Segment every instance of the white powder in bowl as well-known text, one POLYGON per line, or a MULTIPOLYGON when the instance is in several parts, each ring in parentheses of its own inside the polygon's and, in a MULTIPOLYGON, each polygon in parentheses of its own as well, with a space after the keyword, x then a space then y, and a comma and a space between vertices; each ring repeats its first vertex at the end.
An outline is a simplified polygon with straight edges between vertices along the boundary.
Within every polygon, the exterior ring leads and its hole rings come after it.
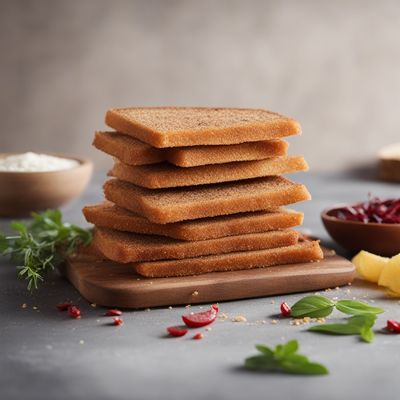
POLYGON ((79 162, 75 160, 57 157, 44 154, 39 154, 31 152, 21 154, 13 155, 4 158, 0 158, 0 171, 7 172, 43 172, 64 170, 73 168, 79 165, 79 162))

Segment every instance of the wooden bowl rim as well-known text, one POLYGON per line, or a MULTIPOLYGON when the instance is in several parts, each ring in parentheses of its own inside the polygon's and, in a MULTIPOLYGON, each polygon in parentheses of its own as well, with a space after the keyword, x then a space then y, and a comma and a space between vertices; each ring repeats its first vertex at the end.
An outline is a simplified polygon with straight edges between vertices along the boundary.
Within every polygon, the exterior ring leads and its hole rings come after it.
POLYGON ((327 221, 345 225, 363 226, 366 227, 368 226, 373 227, 379 227, 383 229, 400 229, 400 224, 394 223, 393 224, 389 223, 382 223, 370 222, 366 223, 359 221, 351 221, 340 219, 336 217, 330 215, 327 213, 347 205, 341 204, 336 205, 336 206, 324 209, 321 213, 321 218, 323 221, 327 221))
MULTIPOLYGON (((18 173, 18 176, 28 176, 44 174, 49 174, 66 173, 78 170, 85 167, 89 167, 93 166, 93 162, 90 159, 73 156, 66 155, 62 153, 50 152, 43 152, 42 154, 73 160, 78 161, 79 164, 71 168, 49 171, 0 171, 0 175, 7 175, 14 176, 18 173)), ((0 153, 0 159, 11 155, 23 154, 24 153, 13 152, 8 153, 0 153)))

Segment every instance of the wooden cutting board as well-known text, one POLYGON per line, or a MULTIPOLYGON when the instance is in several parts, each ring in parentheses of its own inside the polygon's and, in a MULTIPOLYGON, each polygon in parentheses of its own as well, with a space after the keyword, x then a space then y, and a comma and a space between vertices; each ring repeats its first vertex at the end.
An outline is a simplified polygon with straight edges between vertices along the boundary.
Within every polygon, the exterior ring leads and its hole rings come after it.
POLYGON ((352 281, 354 277, 355 271, 353 264, 345 258, 335 255, 333 251, 325 250, 325 259, 319 262, 276 266, 239 271, 210 273, 196 276, 152 279, 140 277, 134 273, 131 266, 105 261, 97 261, 89 256, 79 257, 65 264, 63 271, 66 276, 74 286, 89 302, 108 307, 133 308, 144 308, 160 306, 180 305, 215 302, 291 293, 309 291, 344 285, 352 281))

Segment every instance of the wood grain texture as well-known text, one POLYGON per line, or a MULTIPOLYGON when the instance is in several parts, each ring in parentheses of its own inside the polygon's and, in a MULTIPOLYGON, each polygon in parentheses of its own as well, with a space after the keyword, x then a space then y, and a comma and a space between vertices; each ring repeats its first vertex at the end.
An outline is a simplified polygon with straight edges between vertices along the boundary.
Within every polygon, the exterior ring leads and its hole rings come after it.
POLYGON ((258 297, 315 290, 344 285, 352 281, 354 277, 354 267, 351 262, 329 251, 325 251, 325 259, 319 262, 259 268, 251 270, 227 272, 220 272, 188 277, 148 279, 136 275, 130 265, 118 264, 108 261, 99 261, 87 256, 71 260, 63 268, 64 274, 80 293, 89 301, 103 306, 127 308, 142 308, 162 306, 192 304, 223 301, 258 297))

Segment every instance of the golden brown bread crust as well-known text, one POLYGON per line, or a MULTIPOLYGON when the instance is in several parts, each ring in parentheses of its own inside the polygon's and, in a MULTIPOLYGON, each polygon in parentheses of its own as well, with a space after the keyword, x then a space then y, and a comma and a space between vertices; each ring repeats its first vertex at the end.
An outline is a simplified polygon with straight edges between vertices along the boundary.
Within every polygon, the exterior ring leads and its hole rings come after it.
POLYGON ((117 132, 96 132, 93 144, 96 148, 119 159, 126 164, 131 165, 143 165, 154 164, 163 161, 167 161, 175 165, 183 167, 190 167, 203 165, 218 164, 238 161, 255 160, 265 159, 271 157, 283 156, 287 155, 288 143, 282 140, 272 140, 244 143, 233 145, 200 146, 184 147, 180 147, 165 149, 158 149, 127 135, 117 132))
POLYGON ((161 224, 208 217, 254 211, 265 210, 310 199, 311 197, 305 186, 291 181, 282 177, 266 177, 238 182, 231 182, 185 188, 176 188, 153 190, 138 187, 132 184, 115 179, 108 180, 103 187, 106 199, 122 207, 145 217, 153 222, 161 224))
POLYGON ((154 189, 200 185, 241 180, 267 176, 272 176, 285 174, 308 170, 308 165, 302 156, 289 156, 287 157, 276 157, 263 160, 235 162, 225 164, 198 166, 200 167, 184 168, 179 167, 166 163, 162 163, 153 165, 133 166, 125 164, 117 160, 108 175, 134 184, 145 188, 154 189))
POLYGON ((278 209, 275 211, 261 211, 250 213, 244 213, 194 220, 185 221, 162 225, 153 223, 147 219, 115 205, 109 202, 105 202, 100 204, 83 207, 83 213, 87 221, 99 227, 107 228, 122 231, 165 236, 181 240, 191 241, 212 239, 221 237, 276 230, 286 229, 297 226, 302 224, 303 218, 303 213, 291 210, 283 209, 278 209))
POLYGON ((106 257, 111 260, 122 263, 152 260, 178 259, 202 256, 212 254, 220 254, 235 251, 246 251, 292 245, 297 243, 299 236, 298 232, 291 230, 274 231, 227 237, 202 241, 182 241, 174 239, 157 236, 141 235, 101 228, 96 228, 94 232, 93 245, 106 257))
POLYGON ((318 241, 302 242, 290 246, 254 251, 247 251, 222 254, 186 259, 135 263, 133 267, 137 274, 150 278, 172 277, 205 274, 203 273, 251 269, 270 266, 317 261, 323 259, 323 254, 318 241))
POLYGON ((157 148, 203 145, 216 145, 233 144, 271 139, 300 134, 302 129, 296 120, 266 110, 254 109, 170 107, 160 107, 136 108, 127 108, 111 109, 107 111, 105 122, 109 126, 118 131, 132 136, 157 148))
POLYGON ((97 131, 92 144, 98 149, 117 158, 130 165, 142 165, 158 163, 165 160, 164 154, 166 153, 162 150, 157 149, 130 136, 121 134, 116 132, 105 132, 97 131))

